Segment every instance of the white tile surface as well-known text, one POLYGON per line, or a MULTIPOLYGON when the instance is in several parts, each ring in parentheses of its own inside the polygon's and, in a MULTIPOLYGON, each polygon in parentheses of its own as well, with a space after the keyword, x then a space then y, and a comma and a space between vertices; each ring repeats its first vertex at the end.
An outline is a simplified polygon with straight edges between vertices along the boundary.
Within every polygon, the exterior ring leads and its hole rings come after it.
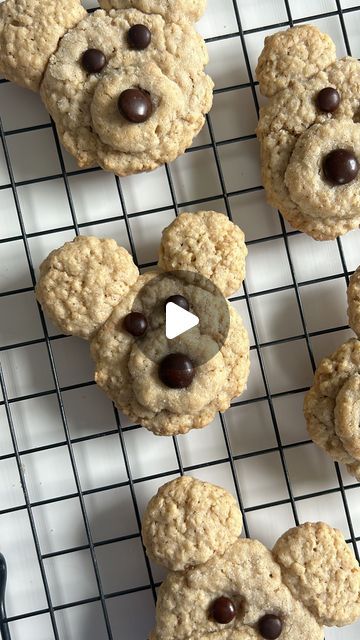
POLYGON ((313 377, 312 372, 310 359, 305 340, 296 340, 296 341, 269 346, 263 348, 262 352, 264 359, 266 371, 268 376, 270 389, 272 393, 279 393, 304 387, 310 384, 313 377))
POLYGON ((51 122, 49 116, 40 98, 40 96, 12 83, 5 83, 0 85, 1 114, 4 130, 8 131, 41 125, 51 122))
POLYGON ((232 192, 256 187, 261 184, 259 154, 259 146, 257 140, 248 140, 225 145, 220 148, 219 153, 223 169, 226 187, 227 191, 232 192))
POLYGON ((41 338, 43 333, 38 310, 33 291, 0 298, 0 315, 1 319, 0 332, 0 342, 4 345, 8 346, 14 344, 41 338))
POLYGON ((34 508, 34 516, 42 552, 45 554, 57 552, 86 544, 87 540, 79 499, 77 497, 70 499, 43 505, 34 508), (71 527, 68 526, 71 521, 71 527))
POLYGON ((126 486, 104 491, 91 493, 85 496, 85 500, 86 510, 89 517, 92 535, 95 542, 99 542, 129 535, 137 534, 138 530, 134 506, 129 486, 126 486))
POLYGON ((84 491, 115 484, 123 482, 127 479, 124 461, 118 435, 112 435, 74 444, 74 452, 82 489, 84 491))
POLYGON ((14 237, 20 235, 20 227, 16 213, 16 209, 13 194, 11 189, 0 190, 0 239, 14 237))
POLYGON ((331 327, 340 327, 348 324, 347 311, 346 282, 344 277, 343 278, 301 287, 300 292, 303 305, 306 323, 309 332, 321 331, 331 327))
POLYGON ((34 233, 52 229, 52 228, 72 226, 73 222, 66 192, 64 181, 61 177, 61 179, 51 180, 40 183, 29 184, 19 188, 18 193, 25 226, 27 233, 34 233))
POLYGON ((38 610, 46 607, 46 599, 33 539, 27 512, 23 510, 0 516, 1 536, 1 544, 2 552, 7 560, 9 579, 7 587, 7 615, 12 616, 38 610))
MULTIPOLYGON (((237 0, 241 20, 243 29, 246 30, 261 27, 270 19, 270 14, 267 0, 260 0, 255 3, 250 0, 237 0)), ((273 24, 285 21, 287 20, 287 15, 285 5, 282 0, 273 0, 271 8, 271 19, 269 24, 273 24)))
POLYGON ((136 429, 126 432, 125 437, 126 448, 128 452, 130 465, 132 474, 135 479, 164 472, 173 471, 178 469, 177 461, 173 443, 171 439, 167 438, 154 438, 153 434, 144 429, 136 429))
POLYGON ((32 284, 24 247, 22 240, 18 240, 7 243, 0 244, 0 262, 1 266, 0 275, 0 287, 3 292, 10 291, 31 286, 32 284))
MULTIPOLYGON (((206 437, 205 439, 203 430, 194 430, 185 436, 178 439, 179 446, 182 460, 184 465, 188 467, 227 457, 227 453, 224 436, 219 415, 206 429, 206 437)), ((227 414, 227 419, 228 423, 229 414, 227 414)))
MULTIPOLYGON (((319 0, 315 3, 311 0, 289 0, 289 4, 291 9, 291 12, 293 19, 300 19, 304 17, 311 16, 315 14, 319 14, 326 13, 332 11, 336 11, 336 4, 335 0, 319 0)), ((345 3, 343 1, 341 6, 345 7, 345 3)))
POLYGON ((331 275, 343 273, 340 256, 338 249, 335 242, 318 242, 307 236, 301 234, 289 238, 289 246, 292 260, 296 276, 298 282, 302 282, 314 279, 317 279, 331 275))
POLYGON ((261 243, 252 245, 249 254, 247 262, 247 277, 246 282, 250 293, 259 292, 292 284, 292 279, 283 239, 277 239, 261 243))
POLYGON ((281 233, 279 214, 267 204, 264 190, 260 189, 255 191, 241 194, 230 198, 230 202, 233 219, 243 230, 246 236, 247 241, 268 237, 281 233))
POLYGON ((32 131, 21 133, 17 133, 7 137, 7 144, 16 182, 24 181, 36 179, 47 176, 55 175, 60 173, 60 164, 56 149, 55 141, 53 133, 51 129, 46 129, 42 130, 32 131), (36 153, 33 152, 36 148, 36 153))
POLYGON ((149 580, 141 545, 140 539, 131 539, 112 544, 102 545, 96 548, 96 554, 103 586, 106 593, 111 593, 135 588, 140 585, 144 586, 147 585, 149 580))
POLYGON ((58 399, 55 393, 50 395, 41 395, 37 397, 15 402, 11 406, 11 412, 18 444, 20 450, 26 450, 64 441, 64 432, 59 405, 58 399), (36 428, 34 428, 34 416, 36 416, 36 428))
POLYGON ((60 605, 83 599, 94 597, 97 592, 96 580, 94 570, 89 551, 84 550, 59 556, 52 557, 45 560, 45 567, 53 598, 54 605, 60 605))
POLYGON ((66 445, 46 451, 40 451, 28 454, 22 456, 22 462, 24 470, 25 478, 31 502, 35 502, 50 499, 76 492, 76 486, 68 450, 66 445), (59 481, 59 472, 61 469, 61 484, 59 481))
POLYGON ((276 439, 271 416, 269 405, 267 401, 246 404, 238 407, 232 407, 227 414, 227 423, 229 431, 232 450, 235 455, 241 455, 276 446, 276 439))
POLYGON ((215 135, 217 141, 228 140, 233 138, 254 135, 254 130, 257 124, 257 117, 252 94, 250 87, 222 93, 215 94, 213 109, 211 113, 211 120, 213 124, 215 135), (238 108, 241 103, 241 110, 238 108))
POLYGON ((231 38, 227 39, 211 41, 208 45, 208 49, 210 57, 210 61, 208 67, 208 71, 214 81, 216 89, 224 88, 246 83, 249 81, 244 58, 244 54, 240 38, 231 38))
POLYGON ((250 536, 260 540, 262 543, 271 548, 286 529, 293 527, 295 524, 292 510, 290 504, 285 504, 258 510, 250 511, 247 515, 250 536))
POLYGON ((284 500, 289 497, 279 454, 274 452, 239 460, 235 463, 240 483, 245 508, 254 507, 260 505, 284 500))
POLYGON ((283 339, 302 334, 303 330, 299 308, 294 289, 290 289, 254 297, 251 301, 252 310, 254 315, 259 339, 261 343, 283 339))

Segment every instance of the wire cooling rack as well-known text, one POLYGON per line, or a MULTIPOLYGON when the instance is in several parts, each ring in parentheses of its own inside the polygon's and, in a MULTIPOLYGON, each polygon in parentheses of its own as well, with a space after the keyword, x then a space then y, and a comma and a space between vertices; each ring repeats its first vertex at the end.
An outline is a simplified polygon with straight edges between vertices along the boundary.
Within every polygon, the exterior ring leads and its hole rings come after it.
MULTIPOLYGON (((38 97, 4 81, 0 82, 0 372, 0 547, 9 565, 3 640, 145 640, 153 624, 156 590, 164 574, 147 560, 140 539, 140 520, 147 501, 162 483, 183 472, 224 485, 238 497, 244 516, 244 532, 271 545, 284 530, 300 521, 322 519, 341 528, 359 558, 360 522, 360 486, 308 440, 302 413, 302 402, 317 362, 348 337, 345 296, 349 275, 360 263, 360 231, 354 231, 337 242, 317 243, 290 228, 278 214, 266 205, 260 177, 257 142, 254 135, 260 99, 253 71, 266 34, 309 20, 335 39, 339 55, 359 55, 360 4, 349 0, 209 0, 208 12, 198 25, 207 40, 211 58, 209 70, 216 82, 214 106, 203 131, 187 153, 170 166, 149 174, 120 180, 97 169, 80 171, 59 144, 56 132, 38 97), (161 231, 181 210, 213 209, 223 211, 245 230, 249 248, 246 286, 232 299, 250 329, 252 369, 247 392, 208 428, 176 439, 156 438, 118 413, 96 387, 87 343, 60 335, 43 316, 33 297, 38 265, 48 252, 79 233, 113 237, 130 249, 141 269, 156 263, 161 231)), ((358 640, 360 624, 347 629, 326 631, 327 639, 358 640)))

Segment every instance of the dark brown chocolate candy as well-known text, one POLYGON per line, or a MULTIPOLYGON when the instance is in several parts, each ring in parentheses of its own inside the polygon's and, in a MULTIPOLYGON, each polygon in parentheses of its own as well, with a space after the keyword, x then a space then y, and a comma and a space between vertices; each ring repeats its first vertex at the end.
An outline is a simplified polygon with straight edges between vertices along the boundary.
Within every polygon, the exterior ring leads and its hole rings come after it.
POLYGON ((211 616, 217 623, 222 624, 228 624, 234 619, 236 615, 236 611, 235 606, 232 600, 227 597, 223 596, 215 600, 211 608, 211 616))
POLYGON ((128 89, 121 93, 118 102, 118 108, 123 117, 129 121, 135 123, 142 123, 149 119, 152 114, 153 108, 150 96, 147 92, 137 88, 131 88, 133 89, 128 89))
POLYGON ((359 170, 359 163, 354 153, 345 149, 336 149, 329 153, 324 159, 323 164, 323 168, 326 179, 333 185, 342 185, 350 183, 357 177, 359 170))
POLYGON ((136 312, 132 312, 125 317, 124 322, 124 327, 126 331, 135 337, 140 337, 144 335, 148 327, 148 323, 146 318, 143 314, 136 312))
POLYGON ((99 50, 95 49, 88 49, 83 53, 81 61, 84 69, 89 73, 98 73, 102 71, 106 64, 106 58, 103 52, 99 50))
POLYGON ((150 45, 151 41, 151 32, 147 26, 140 24, 136 24, 129 29, 128 36, 128 42, 130 46, 134 49, 139 50, 144 50, 150 45))
POLYGON ((181 389, 189 387, 193 380, 195 375, 195 367, 191 360, 186 355, 179 353, 175 353, 167 356, 159 363, 159 376, 164 385, 173 389, 181 389))
POLYGON ((335 88, 331 87, 327 87, 320 91, 317 97, 317 105, 320 110, 326 112, 331 113, 335 112, 338 108, 340 104, 340 100, 341 100, 339 92, 335 88))
POLYGON ((180 307, 188 311, 190 307, 188 301, 184 296, 178 295, 173 295, 166 300, 166 304, 171 303, 175 304, 180 307))
POLYGON ((260 619, 259 624, 259 631, 262 637, 266 640, 275 640, 280 637, 283 628, 283 624, 281 619, 277 616, 272 614, 267 614, 260 619))

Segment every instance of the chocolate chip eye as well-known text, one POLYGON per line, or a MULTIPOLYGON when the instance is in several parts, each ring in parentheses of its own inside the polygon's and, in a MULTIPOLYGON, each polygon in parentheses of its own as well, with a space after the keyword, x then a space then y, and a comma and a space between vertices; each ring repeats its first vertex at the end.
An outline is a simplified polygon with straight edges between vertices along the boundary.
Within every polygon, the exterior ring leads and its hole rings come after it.
POLYGON ((131 48, 138 50, 144 50, 150 45, 152 36, 150 30, 144 25, 140 24, 136 24, 129 29, 128 34, 128 42, 131 48))
POLYGON ((123 324, 126 331, 135 337, 140 337, 144 335, 148 327, 148 323, 146 318, 142 313, 132 312, 125 317, 123 324))
POLYGON ((352 152, 346 149, 335 149, 324 158, 323 165, 323 170, 326 178, 330 184, 337 186, 347 184, 355 180, 359 172, 360 166, 356 155, 352 152))
POLYGON ((165 305, 169 303, 172 303, 186 310, 188 312, 190 308, 188 300, 183 296, 179 295, 173 295, 167 299, 165 305))
POLYGON ((278 616, 271 614, 267 614, 261 618, 258 625, 260 635, 266 640, 275 640, 280 637, 283 629, 283 625, 282 621, 278 616))
POLYGON ((81 61, 83 67, 89 74, 95 73, 99 73, 105 67, 106 63, 106 59, 105 54, 101 51, 97 49, 89 49, 83 53, 81 61))
POLYGON ((341 100, 339 92, 335 88, 331 87, 327 87, 320 91, 317 97, 317 101, 316 101, 318 108, 322 111, 326 112, 331 113, 335 112, 338 108, 341 100))
POLYGON ((235 606, 232 600, 227 597, 223 596, 214 601, 212 605, 210 613, 212 618, 219 624, 228 624, 234 619, 236 615, 236 611, 235 606))

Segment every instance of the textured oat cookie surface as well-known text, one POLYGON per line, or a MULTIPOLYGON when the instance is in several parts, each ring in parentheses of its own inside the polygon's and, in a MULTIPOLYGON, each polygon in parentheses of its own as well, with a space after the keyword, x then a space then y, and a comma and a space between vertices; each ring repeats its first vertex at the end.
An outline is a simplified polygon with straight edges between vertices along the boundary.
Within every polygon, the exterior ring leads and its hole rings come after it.
POLYGON ((350 326, 356 334, 360 337, 360 266, 350 279, 348 290, 348 306, 349 322, 350 326))
POLYGON ((207 278, 211 279, 224 295, 228 296, 239 288, 245 277, 245 259, 248 252, 245 244, 244 235, 241 229, 233 224, 222 214, 210 211, 200 211, 197 215, 195 224, 191 213, 181 213, 171 226, 164 230, 163 235, 159 260, 159 266, 165 271, 181 270, 186 271, 195 271, 207 278))
POLYGON ((55 122, 62 142, 67 150, 76 158, 80 167, 100 166, 121 176, 154 169, 163 163, 172 161, 185 151, 205 123, 205 114, 211 109, 213 83, 204 70, 208 57, 204 41, 196 31, 193 24, 205 10, 205 2, 164 0, 105 1, 100 3, 104 8, 88 15, 78 0, 48 0, 46 13, 40 0, 5 0, 0 9, 0 72, 10 79, 40 92, 45 105, 55 122), (151 108, 143 121, 134 121, 118 104, 121 96, 130 89, 139 90, 149 98, 151 108), (139 48, 129 43, 129 31, 136 25, 141 25, 150 31, 151 39, 147 47, 139 48), (89 69, 83 62, 83 53, 93 49, 105 56, 102 66, 89 69))
POLYGON ((203 15, 206 5, 206 0, 100 0, 99 3, 104 9, 109 10, 112 8, 117 9, 122 9, 132 7, 140 10, 146 13, 153 13, 162 15, 170 18, 177 13, 182 13, 190 18, 191 20, 196 21, 203 15))
POLYGON ((332 354, 322 360, 317 369, 312 387, 305 397, 304 412, 310 437, 336 461, 346 464, 349 472, 360 481, 360 331, 359 321, 360 317, 359 277, 360 268, 351 277, 347 293, 348 303, 349 324, 356 334, 358 338, 352 338, 342 345, 332 354))
MULTIPOLYGON (((232 293, 239 287, 245 274, 245 260, 246 252, 243 233, 222 214, 214 212, 201 212, 181 215, 186 224, 182 229, 185 249, 190 236, 197 237, 203 220, 207 220, 206 231, 211 228, 211 238, 200 250, 205 251, 211 267, 208 280, 202 274, 204 262, 200 259, 193 266, 196 270, 163 272, 160 263, 158 270, 139 275, 130 255, 113 240, 81 237, 52 252, 40 267, 40 277, 36 290, 37 297, 44 309, 61 331, 89 339, 95 366, 95 380, 122 411, 136 423, 140 423, 157 435, 173 435, 204 427, 214 419, 218 411, 227 411, 232 400, 242 393, 246 386, 250 365, 248 336, 240 316, 226 300, 216 285, 220 280, 227 292, 232 293), (166 301, 173 296, 185 297, 191 313, 199 318, 199 325, 169 341, 166 336, 166 301), (193 376, 189 384, 174 388, 160 376, 161 363, 172 354, 178 354, 191 361, 193 376), (133 313, 141 314, 147 326, 144 335, 132 334, 124 322, 133 313), (230 238, 225 246, 223 236, 230 238)), ((162 257, 167 257, 169 249, 165 232, 160 250, 162 257)), ((168 229, 177 228, 176 237, 180 243, 178 219, 168 229)), ((177 258, 181 263, 181 253, 177 245, 177 258)))
POLYGON ((240 317, 229 304, 230 324, 226 340, 221 347, 222 338, 217 323, 212 324, 208 310, 218 303, 218 297, 200 287, 185 283, 170 276, 158 280, 158 271, 140 277, 136 284, 116 307, 110 317, 92 340, 91 349, 96 368, 95 381, 134 422, 138 422, 159 435, 174 435, 205 426, 215 418, 217 412, 227 410, 232 399, 241 394, 245 387, 249 371, 249 343, 247 334, 240 317), (171 353, 183 353, 196 362, 203 359, 203 352, 212 348, 214 342, 220 346, 219 352, 206 363, 198 367, 194 380, 188 389, 167 389, 158 378, 158 366, 161 360, 171 353), (164 301, 174 295, 182 295, 190 302, 190 311, 200 318, 200 325, 170 341, 166 339, 164 329, 165 315, 162 311, 162 319, 152 315, 154 299, 164 301), (153 292, 149 286, 149 294, 135 310, 151 318, 152 326, 139 348, 137 341, 122 328, 124 319, 134 307, 135 300, 139 302, 138 293, 152 277, 155 283, 153 292), (144 340, 149 344, 144 352, 144 340))
POLYGON ((358 427, 354 429, 354 419, 359 415, 359 397, 356 382, 360 372, 360 340, 353 338, 344 344, 335 352, 321 362, 316 372, 313 386, 306 396, 304 407, 305 416, 310 437, 336 461, 346 464, 350 472, 360 481, 360 456, 356 453, 359 446, 358 427))
POLYGON ((39 91, 40 86, 49 57, 56 50, 60 39, 66 31, 77 25, 87 14, 81 4, 80 0, 62 0, 58 2, 51 1, 46 3, 46 11, 44 11, 44 0, 8 0, 0 5, 0 69, 2 74, 9 79, 34 91, 39 91), (36 32, 36 38, 32 34, 36 32))
POLYGON ((75 335, 88 339, 105 321, 114 308, 137 280, 139 273, 129 253, 112 239, 101 239, 94 237, 79 236, 73 242, 69 242, 59 249, 52 252, 40 267, 40 279, 36 289, 36 295, 44 310, 64 333, 75 335))
POLYGON ((231 494, 217 486, 201 482, 185 476, 163 486, 149 504, 143 524, 145 546, 150 557, 154 560, 170 569, 182 571, 200 562, 205 563, 216 553, 223 551, 239 537, 242 527, 242 517, 236 501, 231 494))
POLYGON ((340 532, 323 523, 308 523, 287 532, 280 538, 271 552, 258 541, 238 538, 236 534, 241 526, 241 514, 236 521, 236 502, 227 492, 211 485, 189 477, 183 477, 166 484, 150 502, 143 521, 143 539, 150 557, 165 565, 170 570, 161 587, 158 596, 155 628, 150 636, 151 640, 258 640, 269 636, 262 633, 261 621, 264 616, 272 615, 282 622, 281 634, 271 636, 285 640, 323 640, 324 634, 323 625, 340 626, 354 622, 360 615, 360 570, 357 562, 340 532), (220 622, 214 615, 214 605, 220 597, 231 601, 234 613, 231 620, 220 622), (227 528, 228 532, 224 534, 224 524, 228 519, 232 523, 227 528))
POLYGON ((284 569, 283 574, 284 581, 294 595, 300 598, 317 619, 327 626, 343 626, 360 617, 360 572, 351 549, 344 545, 344 537, 340 531, 327 526, 322 523, 313 524, 307 523, 299 527, 291 529, 279 539, 274 548, 273 553, 276 559, 284 569), (315 586, 324 581, 324 587, 319 594, 315 586), (304 579, 304 565, 306 569, 306 579, 304 579), (334 564, 334 558, 341 561, 334 564))
POLYGON ((333 239, 360 225, 360 174, 349 183, 334 186, 324 175, 323 162, 328 153, 337 149, 347 149, 360 160, 360 134, 358 97, 360 89, 360 64, 358 60, 349 57, 336 61, 335 46, 329 37, 310 25, 303 25, 268 37, 257 68, 257 75, 262 93, 269 98, 269 102, 262 108, 257 133, 261 147, 261 160, 263 181, 269 203, 280 210, 291 225, 319 240, 333 239), (317 100, 319 93, 326 88, 336 89, 340 96, 340 104, 334 112, 325 112, 318 107, 317 100))

